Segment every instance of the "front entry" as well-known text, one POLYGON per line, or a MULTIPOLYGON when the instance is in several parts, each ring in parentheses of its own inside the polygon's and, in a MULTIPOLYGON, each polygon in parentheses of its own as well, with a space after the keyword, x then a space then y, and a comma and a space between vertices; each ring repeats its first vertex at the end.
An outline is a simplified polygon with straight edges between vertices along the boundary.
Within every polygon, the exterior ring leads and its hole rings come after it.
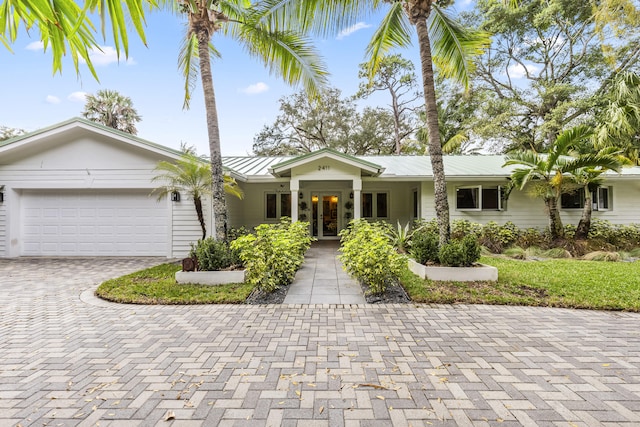
POLYGON ((339 219, 340 215, 339 208, 339 196, 335 194, 323 193, 314 193, 312 196, 312 235, 319 239, 337 239, 339 230, 339 219))

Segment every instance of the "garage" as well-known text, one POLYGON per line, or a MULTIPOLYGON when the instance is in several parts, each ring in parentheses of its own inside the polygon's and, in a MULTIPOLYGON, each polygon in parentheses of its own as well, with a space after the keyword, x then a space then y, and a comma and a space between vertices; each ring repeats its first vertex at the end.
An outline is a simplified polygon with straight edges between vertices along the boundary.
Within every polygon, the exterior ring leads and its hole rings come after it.
POLYGON ((156 202, 155 197, 149 197, 149 190, 136 190, 119 189, 115 190, 23 190, 20 199, 20 234, 22 242, 21 256, 165 256, 169 253, 170 227, 169 221, 171 217, 167 201, 156 202))

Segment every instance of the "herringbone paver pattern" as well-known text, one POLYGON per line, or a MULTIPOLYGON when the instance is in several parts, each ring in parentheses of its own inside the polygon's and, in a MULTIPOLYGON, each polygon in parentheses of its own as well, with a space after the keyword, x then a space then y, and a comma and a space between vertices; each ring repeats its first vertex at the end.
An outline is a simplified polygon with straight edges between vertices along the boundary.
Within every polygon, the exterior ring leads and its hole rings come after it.
POLYGON ((424 425, 479 426, 553 426, 640 425, 640 315, 541 308, 475 306, 364 305, 185 306, 123 306, 97 300, 90 294, 99 280, 141 267, 153 260, 69 261, 51 260, 0 261, 2 302, 0 308, 0 425, 96 426, 231 426, 420 426, 424 425), (82 277, 78 280, 70 278, 73 269, 82 277))

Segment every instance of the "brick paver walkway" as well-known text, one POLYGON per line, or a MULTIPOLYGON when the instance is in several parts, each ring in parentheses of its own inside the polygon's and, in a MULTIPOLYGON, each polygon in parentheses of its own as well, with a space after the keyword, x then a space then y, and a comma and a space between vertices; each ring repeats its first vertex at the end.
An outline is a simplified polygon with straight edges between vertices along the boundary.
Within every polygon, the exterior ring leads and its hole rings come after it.
POLYGON ((541 308, 477 306, 369 305, 181 306, 129 306, 106 303, 91 296, 96 282, 149 264, 152 260, 0 261, 0 425, 93 426, 213 426, 217 425, 262 426, 410 426, 432 425, 553 426, 640 425, 640 315, 541 308))

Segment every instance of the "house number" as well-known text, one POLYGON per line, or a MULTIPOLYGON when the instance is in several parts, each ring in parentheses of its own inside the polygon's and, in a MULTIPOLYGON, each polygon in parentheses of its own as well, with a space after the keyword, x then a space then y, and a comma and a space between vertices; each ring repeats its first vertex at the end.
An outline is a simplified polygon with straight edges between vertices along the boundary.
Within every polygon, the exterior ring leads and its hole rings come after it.
POLYGON ((326 165, 320 165, 319 167, 318 165, 318 170, 321 171, 326 171, 330 170, 330 166, 326 165))

